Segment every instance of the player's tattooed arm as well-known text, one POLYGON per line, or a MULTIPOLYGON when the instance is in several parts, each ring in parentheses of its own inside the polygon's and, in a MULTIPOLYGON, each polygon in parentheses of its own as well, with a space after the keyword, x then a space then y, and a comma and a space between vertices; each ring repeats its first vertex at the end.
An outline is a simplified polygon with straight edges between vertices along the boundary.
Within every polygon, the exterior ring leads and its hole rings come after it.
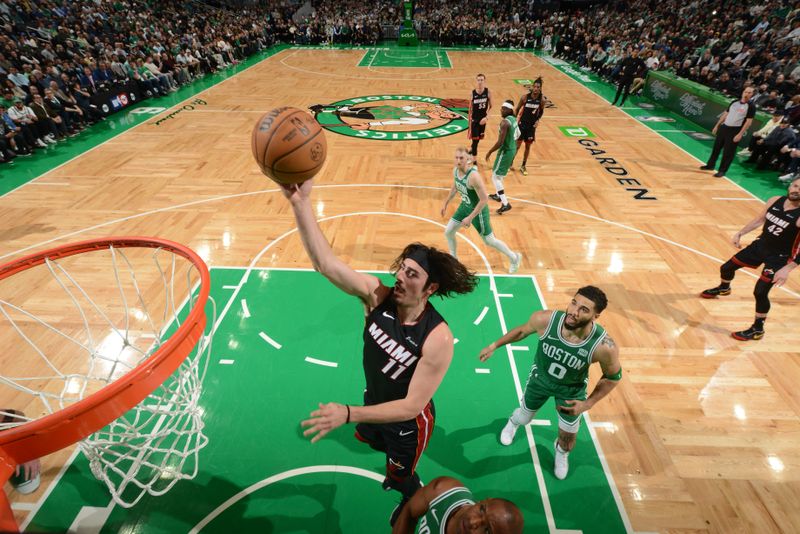
POLYGON ((603 339, 602 338, 601 344, 606 346, 611 349, 615 349, 617 346, 613 338, 607 334, 605 335, 603 339))

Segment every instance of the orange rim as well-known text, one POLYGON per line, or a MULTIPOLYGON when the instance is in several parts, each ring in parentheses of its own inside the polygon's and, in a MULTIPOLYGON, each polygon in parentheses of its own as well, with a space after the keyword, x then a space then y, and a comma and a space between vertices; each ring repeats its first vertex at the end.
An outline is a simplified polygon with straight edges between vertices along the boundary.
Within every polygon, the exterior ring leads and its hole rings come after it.
MULTIPOLYGON (((206 324, 205 308, 210 290, 210 278, 207 266, 197 253, 183 245, 163 239, 148 237, 111 237, 85 241, 54 248, 29 255, 0 266, 0 280, 44 263, 46 258, 57 259, 110 248, 161 248, 189 260, 200 273, 200 288, 197 300, 185 320, 172 336, 140 365, 109 385, 65 409, 0 433, 0 484, 5 483, 18 465, 54 452, 77 442, 107 425, 141 402, 176 370, 198 343, 204 332, 206 324)), ((0 495, 0 525, 3 525, 3 501, 4 495, 0 495)))

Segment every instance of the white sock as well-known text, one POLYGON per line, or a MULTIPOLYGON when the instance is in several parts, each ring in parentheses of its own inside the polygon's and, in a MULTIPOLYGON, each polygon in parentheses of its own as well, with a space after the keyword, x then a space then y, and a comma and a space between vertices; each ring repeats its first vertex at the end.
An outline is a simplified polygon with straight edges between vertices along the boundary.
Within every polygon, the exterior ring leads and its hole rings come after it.
POLYGON ((449 250, 451 255, 455 258, 457 258, 456 250, 457 248, 456 239, 456 235, 459 223, 452 218, 448 223, 444 233, 447 241, 449 250))
POLYGON ((484 236, 483 239, 485 244, 499 251, 509 257, 512 261, 516 259, 516 257, 509 247, 502 241, 496 238, 493 233, 488 236, 484 236))
POLYGON ((498 193, 504 189, 503 180, 503 179, 494 174, 492 174, 492 181, 496 189, 497 194, 498 193))
POLYGON ((508 205, 509 203, 507 199, 507 197, 505 193, 500 193, 499 196, 503 205, 508 205))
POLYGON ((520 407, 515 409, 511 416, 510 421, 514 424, 518 426, 526 425, 531 422, 535 414, 535 412, 528 410, 524 407, 520 407))

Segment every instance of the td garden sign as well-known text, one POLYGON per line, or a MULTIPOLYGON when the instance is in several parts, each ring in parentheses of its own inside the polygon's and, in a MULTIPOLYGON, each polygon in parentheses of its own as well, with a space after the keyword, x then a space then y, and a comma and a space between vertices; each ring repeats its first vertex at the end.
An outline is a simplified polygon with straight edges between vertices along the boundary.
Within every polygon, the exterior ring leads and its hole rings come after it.
POLYGON ((468 113, 469 101, 465 99, 444 99, 433 97, 409 95, 376 95, 359 97, 327 104, 311 106, 317 120, 322 127, 338 134, 368 139, 394 141, 421 140, 449 136, 468 129, 468 113))

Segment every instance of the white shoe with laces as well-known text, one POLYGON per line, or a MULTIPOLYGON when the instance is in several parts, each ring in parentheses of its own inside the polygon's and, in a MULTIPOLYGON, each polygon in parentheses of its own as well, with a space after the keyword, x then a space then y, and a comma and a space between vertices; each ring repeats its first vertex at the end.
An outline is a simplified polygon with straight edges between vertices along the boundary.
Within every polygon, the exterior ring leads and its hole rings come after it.
POLYGON ((515 258, 516 259, 511 260, 511 261, 508 273, 513 274, 517 272, 519 268, 521 262, 522 256, 521 252, 517 252, 515 258))
POLYGON ((516 432, 519 426, 515 424, 509 419, 501 432, 500 437, 500 443, 506 446, 510 445, 513 441, 516 432))
POLYGON ((560 480, 565 479, 568 473, 569 468, 568 457, 569 453, 562 450, 556 439, 555 446, 555 451, 554 474, 560 480))

